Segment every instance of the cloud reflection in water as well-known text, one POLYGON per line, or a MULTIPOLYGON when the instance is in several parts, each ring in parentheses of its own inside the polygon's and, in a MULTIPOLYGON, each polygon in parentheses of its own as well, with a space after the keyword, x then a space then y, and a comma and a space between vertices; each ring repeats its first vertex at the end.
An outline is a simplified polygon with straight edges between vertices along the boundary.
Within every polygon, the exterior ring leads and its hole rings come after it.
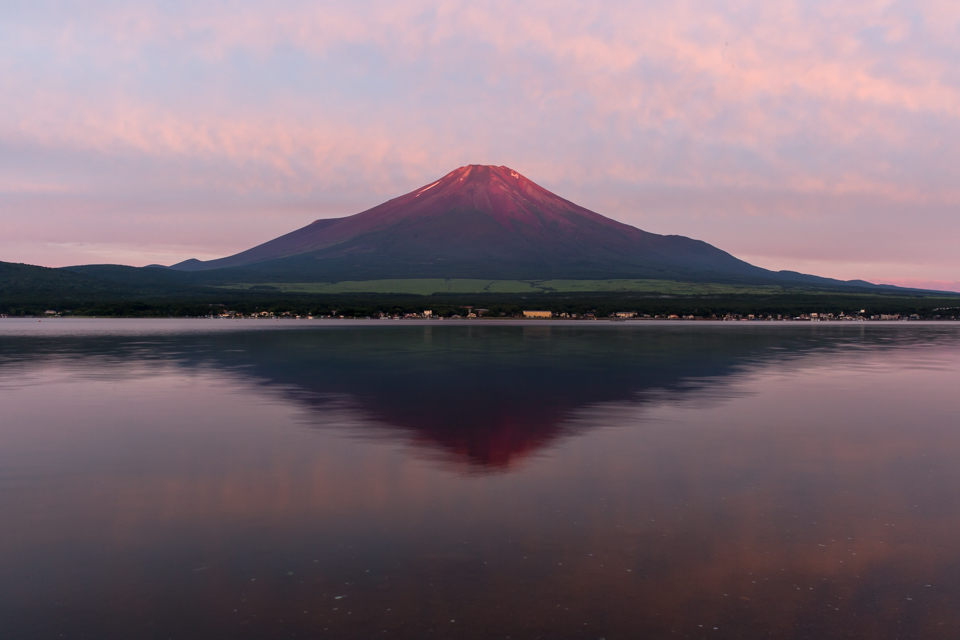
POLYGON ((0 616, 24 637, 44 637, 72 629, 103 637, 175 635, 250 637, 331 633, 338 637, 444 637, 455 618, 459 637, 521 636, 596 637, 844 637, 953 638, 959 629, 960 481, 955 384, 960 366, 957 330, 929 328, 790 327, 786 328, 599 328, 433 327, 227 332, 139 337, 97 335, 0 341, 7 423, 0 432, 0 526, 0 616))

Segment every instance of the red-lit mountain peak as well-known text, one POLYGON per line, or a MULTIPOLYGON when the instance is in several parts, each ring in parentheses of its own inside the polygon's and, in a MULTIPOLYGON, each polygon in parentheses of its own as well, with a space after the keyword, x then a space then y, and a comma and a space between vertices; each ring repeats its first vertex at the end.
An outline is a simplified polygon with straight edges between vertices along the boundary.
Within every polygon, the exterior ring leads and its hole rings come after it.
POLYGON ((467 165, 450 172, 440 179, 360 213, 337 219, 324 219, 236 255, 208 262, 190 261, 173 267, 184 271, 242 267, 247 271, 237 277, 277 282, 368 280, 387 278, 476 278, 519 279, 643 277, 666 279, 704 278, 706 274, 762 277, 767 273, 706 244, 687 238, 652 234, 603 216, 560 197, 506 166, 467 165))
POLYGON ((535 231, 548 224, 556 225, 558 231, 571 231, 576 225, 576 217, 582 217, 623 230, 640 231, 599 215, 562 198, 538 185, 509 167, 486 165, 466 165, 449 173, 437 181, 358 215, 393 222, 400 218, 433 217, 456 211, 472 210, 486 214, 508 230, 517 231, 517 224, 535 231))

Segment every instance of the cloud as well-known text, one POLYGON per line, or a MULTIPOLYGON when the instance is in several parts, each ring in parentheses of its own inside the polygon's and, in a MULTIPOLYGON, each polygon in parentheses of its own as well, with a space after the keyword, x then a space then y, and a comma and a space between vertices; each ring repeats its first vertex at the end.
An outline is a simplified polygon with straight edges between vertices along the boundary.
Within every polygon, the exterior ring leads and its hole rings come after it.
MULTIPOLYGON (((564 195, 603 205, 601 212, 651 230, 688 233, 685 219, 710 215, 741 232, 701 237, 737 254, 760 244, 788 256, 783 236, 797 217, 812 221, 793 242, 815 247, 836 233, 854 247, 857 229, 876 224, 875 202, 912 218, 907 238, 880 230, 881 244, 863 265, 877 264, 904 239, 921 248, 928 240, 960 255, 942 236, 953 231, 960 194, 960 11, 955 3, 874 1, 761 3, 741 2, 611 2, 595 7, 565 2, 286 3, 270 9, 255 3, 93 3, 82 12, 69 4, 49 3, 0 10, 0 126, 0 198, 39 184, 85 196, 128 199, 131 218, 144 218, 158 200, 217 202, 205 215, 222 221, 238 198, 270 211, 290 211, 287 230, 313 219, 296 202, 346 214, 430 182, 456 166, 471 162, 507 164, 564 195), (677 211, 644 196, 668 190, 676 201, 713 201, 708 209, 677 211), (770 193, 787 205, 770 208, 770 193)), ((922 276, 953 279, 960 260, 944 260, 922 276)), ((40 196, 25 203, 35 217, 57 219, 40 196)), ((254 224, 229 252, 264 240, 254 224)), ((172 227, 160 242, 183 246, 172 227)))

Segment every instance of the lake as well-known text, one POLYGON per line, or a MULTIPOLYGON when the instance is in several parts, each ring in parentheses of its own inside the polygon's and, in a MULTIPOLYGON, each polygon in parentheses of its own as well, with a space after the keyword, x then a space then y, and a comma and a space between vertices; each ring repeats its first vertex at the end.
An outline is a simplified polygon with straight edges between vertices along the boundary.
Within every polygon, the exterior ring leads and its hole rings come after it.
POLYGON ((765 323, 547 322, 0 319, 0 636, 6 639, 317 638, 739 638, 960 638, 960 323, 765 323))

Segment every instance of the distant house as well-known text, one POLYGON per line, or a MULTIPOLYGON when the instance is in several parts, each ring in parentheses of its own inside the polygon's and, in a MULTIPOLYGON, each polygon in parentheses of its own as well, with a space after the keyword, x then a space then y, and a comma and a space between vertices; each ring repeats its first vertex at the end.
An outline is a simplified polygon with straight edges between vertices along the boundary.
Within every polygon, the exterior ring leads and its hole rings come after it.
POLYGON ((431 317, 433 314, 432 310, 424 310, 423 312, 423 316, 426 317, 431 317))
POLYGON ((637 312, 616 312, 616 317, 621 318, 632 318, 637 316, 637 312))
POLYGON ((529 318, 549 318, 553 315, 551 311, 530 311, 526 310, 523 311, 524 317, 529 318))

